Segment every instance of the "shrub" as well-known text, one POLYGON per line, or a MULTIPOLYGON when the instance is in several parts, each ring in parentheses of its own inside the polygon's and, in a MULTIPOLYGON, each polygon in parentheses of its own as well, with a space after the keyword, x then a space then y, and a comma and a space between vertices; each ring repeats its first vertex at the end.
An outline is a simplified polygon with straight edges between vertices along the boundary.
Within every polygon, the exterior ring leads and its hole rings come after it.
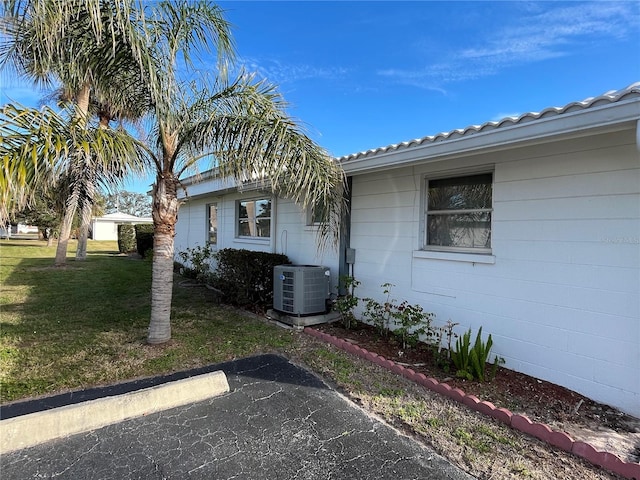
POLYGON ((210 280, 210 276, 211 260, 214 258, 215 254, 214 250, 207 243, 206 247, 198 246, 192 248, 188 248, 184 251, 178 252, 177 256, 183 260, 183 275, 188 278, 193 278, 200 282, 205 283, 210 280))
POLYGON ((431 342, 435 332, 431 324, 435 314, 424 312, 421 305, 411 305, 407 301, 397 304, 395 299, 391 295, 391 288, 396 285, 386 283, 381 286, 386 297, 385 303, 381 303, 371 298, 364 298, 365 310, 362 316, 373 324, 381 335, 386 336, 390 331, 401 340, 403 350, 415 346, 421 337, 426 337, 427 341, 431 342))
POLYGON ((444 326, 437 328, 435 332, 436 337, 433 351, 436 364, 440 366, 444 371, 448 373, 450 369, 452 346, 452 342, 459 336, 453 331, 455 326, 460 324, 452 322, 450 318, 444 326))
POLYGON ((211 277, 211 283, 224 294, 224 302, 241 306, 251 306, 265 309, 273 305, 273 270, 275 266, 291 263, 286 255, 228 248, 219 250, 215 255, 217 266, 211 277))
POLYGON ((118 237, 118 248, 120 253, 127 253, 132 252, 136 250, 136 235, 134 226, 129 224, 120 224, 117 229, 118 237))
POLYGON ((153 236, 154 228, 153 224, 139 224, 135 226, 136 245, 137 251, 142 257, 150 256, 153 250, 153 236))
POLYGON ((363 313, 363 317, 373 324, 377 329, 379 334, 383 336, 387 335, 390 329, 391 306, 394 304, 395 300, 391 298, 391 288, 395 285, 388 283, 381 285, 384 294, 386 294, 386 299, 384 303, 380 303, 376 299, 370 298, 364 298, 365 306, 365 310, 363 313))
POLYGON ((410 305, 407 301, 403 301, 400 305, 393 305, 391 314, 394 324, 393 334, 401 340, 403 350, 415 346, 422 336, 426 337, 427 341, 431 341, 434 331, 431 325, 434 315, 433 313, 425 313, 421 305, 410 305))
POLYGON ((346 294, 338 297, 335 303, 334 307, 341 315, 342 321, 345 328, 349 329, 356 324, 357 321, 353 312, 353 309, 358 305, 359 299, 354 293, 360 282, 353 277, 344 275, 340 277, 340 284, 338 287, 339 290, 343 288, 346 292, 346 294))

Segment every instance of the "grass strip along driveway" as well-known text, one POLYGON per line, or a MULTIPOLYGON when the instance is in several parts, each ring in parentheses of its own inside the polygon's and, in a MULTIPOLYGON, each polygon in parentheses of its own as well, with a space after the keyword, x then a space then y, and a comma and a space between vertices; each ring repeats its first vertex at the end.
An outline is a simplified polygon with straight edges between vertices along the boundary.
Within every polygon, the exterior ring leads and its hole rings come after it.
POLYGON ((116 242, 90 242, 88 259, 82 262, 71 261, 63 268, 52 267, 56 247, 46 247, 43 241, 14 239, 0 242, 0 394, 2 403, 172 372, 267 352, 279 353, 315 372, 354 401, 411 436, 433 447, 436 451, 478 478, 571 479, 617 478, 576 457, 553 448, 485 417, 370 363, 351 356, 309 336, 276 327, 259 318, 216 304, 207 289, 175 286, 172 314, 173 339, 165 345, 151 346, 145 344, 150 308, 151 262, 117 254, 116 242))

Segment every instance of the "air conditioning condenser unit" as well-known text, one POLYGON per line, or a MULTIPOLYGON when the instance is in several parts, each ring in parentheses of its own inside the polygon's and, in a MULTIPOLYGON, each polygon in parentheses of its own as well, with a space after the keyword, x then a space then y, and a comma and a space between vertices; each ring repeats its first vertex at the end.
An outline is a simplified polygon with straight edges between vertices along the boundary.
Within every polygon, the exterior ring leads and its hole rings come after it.
POLYGON ((327 302, 330 292, 330 269, 322 266, 304 265, 280 265, 274 267, 274 301, 273 306, 274 310, 293 316, 315 315, 325 313, 327 309, 327 302))

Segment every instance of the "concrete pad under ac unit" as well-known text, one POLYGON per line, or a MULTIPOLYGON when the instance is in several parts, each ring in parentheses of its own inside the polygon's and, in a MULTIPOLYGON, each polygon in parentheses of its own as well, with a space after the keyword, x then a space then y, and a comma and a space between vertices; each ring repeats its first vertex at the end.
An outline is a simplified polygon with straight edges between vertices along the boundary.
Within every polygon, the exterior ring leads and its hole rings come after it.
POLYGON ((276 310, 271 309, 266 312, 268 318, 281 323, 295 327, 303 328, 307 326, 315 325, 337 321, 341 318, 341 313, 333 311, 323 314, 300 316, 294 316, 283 313, 276 310))

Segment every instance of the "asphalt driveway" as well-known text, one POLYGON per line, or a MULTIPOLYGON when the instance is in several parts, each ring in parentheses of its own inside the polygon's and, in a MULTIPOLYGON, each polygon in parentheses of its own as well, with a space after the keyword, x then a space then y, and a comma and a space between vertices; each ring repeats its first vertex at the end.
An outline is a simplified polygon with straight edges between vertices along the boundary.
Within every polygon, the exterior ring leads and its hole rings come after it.
MULTIPOLYGON (((153 414, 2 455, 0 474, 3 480, 35 478, 80 479, 291 479, 468 479, 472 478, 430 450, 374 418, 330 388, 310 372, 293 365, 284 358, 276 355, 263 355, 213 366, 206 370, 223 370, 227 376, 231 392, 209 400, 153 414)), ((14 406, 4 417, 57 404, 113 393, 113 389, 95 389, 83 394, 79 393, 14 406)), ((124 390, 168 380, 166 377, 119 386, 124 390)))

